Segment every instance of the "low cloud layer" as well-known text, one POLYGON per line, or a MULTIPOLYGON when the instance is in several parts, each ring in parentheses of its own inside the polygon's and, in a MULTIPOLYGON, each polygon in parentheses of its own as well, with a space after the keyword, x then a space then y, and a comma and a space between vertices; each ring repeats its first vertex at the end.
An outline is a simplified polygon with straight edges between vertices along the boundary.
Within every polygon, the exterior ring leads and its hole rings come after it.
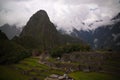
POLYGON ((64 29, 68 31, 70 31, 74 28, 78 29, 79 30, 84 29, 82 30, 94 29, 99 26, 105 24, 109 24, 112 22, 109 20, 120 12, 120 5, 119 0, 3 0, 1 1, 0 2, 0 26, 6 23, 11 24, 11 25, 15 24, 20 27, 25 25, 31 16, 37 11, 41 9, 42 9, 46 10, 51 20, 54 24, 58 26, 57 28, 60 29, 64 29))

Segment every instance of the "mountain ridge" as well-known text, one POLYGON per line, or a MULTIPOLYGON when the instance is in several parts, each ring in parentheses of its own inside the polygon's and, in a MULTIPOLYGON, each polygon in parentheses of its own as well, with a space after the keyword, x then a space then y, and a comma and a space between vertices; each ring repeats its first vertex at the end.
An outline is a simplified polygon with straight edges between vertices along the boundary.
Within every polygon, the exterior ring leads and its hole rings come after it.
POLYGON ((119 51, 120 49, 120 25, 119 27, 120 23, 120 19, 119 21, 120 17, 120 13, 117 14, 119 15, 117 15, 113 18, 112 19, 114 22, 114 24, 109 25, 101 26, 95 29, 94 32, 92 30, 88 31, 86 31, 80 30, 80 31, 76 29, 75 28, 71 34, 73 36, 78 35, 78 37, 79 37, 83 40, 90 44, 93 49, 102 49, 113 50, 117 51, 115 50, 119 51))

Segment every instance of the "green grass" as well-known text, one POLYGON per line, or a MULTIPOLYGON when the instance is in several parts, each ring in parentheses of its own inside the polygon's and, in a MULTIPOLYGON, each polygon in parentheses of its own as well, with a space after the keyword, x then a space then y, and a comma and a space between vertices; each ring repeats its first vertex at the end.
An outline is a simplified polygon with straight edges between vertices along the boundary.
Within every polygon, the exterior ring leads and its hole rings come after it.
POLYGON ((73 72, 75 73, 70 73, 69 76, 70 76, 76 80, 120 80, 120 77, 118 76, 108 74, 100 73, 92 72, 88 73, 82 72, 73 72))
POLYGON ((35 57, 29 57, 31 58, 27 58, 21 61, 17 64, 2 66, 0 66, 0 80, 28 80, 33 77, 35 77, 41 80, 45 80, 43 79, 50 75, 53 74, 59 74, 63 75, 63 72, 59 70, 55 69, 52 69, 46 65, 42 64, 39 63, 39 58, 35 57), (26 72, 28 73, 26 74, 23 75, 24 70, 26 72), (17 69, 19 70, 16 70, 17 69))
POLYGON ((29 70, 34 68, 39 69, 49 69, 49 67, 43 64, 38 63, 39 59, 37 58, 36 58, 30 57, 32 58, 27 58, 23 60, 20 62, 18 63, 20 64, 15 64, 14 66, 21 69, 25 70, 29 70))
POLYGON ((22 74, 18 71, 5 66, 1 66, 0 64, 0 80, 28 80, 30 78, 22 74))

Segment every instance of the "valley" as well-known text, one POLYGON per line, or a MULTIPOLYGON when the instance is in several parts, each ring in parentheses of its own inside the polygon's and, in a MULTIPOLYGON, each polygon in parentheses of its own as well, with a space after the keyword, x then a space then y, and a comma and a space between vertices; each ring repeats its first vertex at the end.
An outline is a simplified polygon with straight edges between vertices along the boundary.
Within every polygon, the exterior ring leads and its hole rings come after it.
POLYGON ((76 30, 73 30, 73 33, 69 34, 64 34, 57 30, 57 27, 51 22, 49 17, 46 11, 44 10, 40 10, 38 11, 32 15, 24 27, 22 31, 20 30, 17 31, 16 25, 12 27, 14 28, 8 28, 11 26, 7 25, 3 25, 6 27, 2 27, 0 33, 0 80, 119 80, 120 78, 120 55, 119 48, 120 50, 119 39, 119 21, 109 26, 113 26, 115 28, 111 28, 111 32, 108 27, 103 28, 97 28, 93 35, 92 31, 88 32, 84 32, 84 31, 80 32, 76 30), (14 33, 11 33, 13 29, 14 33), (9 30, 11 34, 9 36, 9 30), (97 46, 95 49, 95 45, 97 46), (116 32, 116 34, 113 33, 116 32), (105 35, 102 34, 105 33, 105 35), (77 36, 74 35, 79 35, 77 36))

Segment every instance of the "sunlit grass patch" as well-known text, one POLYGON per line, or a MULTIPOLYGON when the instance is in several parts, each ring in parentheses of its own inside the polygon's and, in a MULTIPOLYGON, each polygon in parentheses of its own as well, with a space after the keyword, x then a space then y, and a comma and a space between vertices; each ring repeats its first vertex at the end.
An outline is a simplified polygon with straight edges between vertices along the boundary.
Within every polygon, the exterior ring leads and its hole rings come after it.
POLYGON ((75 73, 71 73, 68 75, 72 77, 76 80, 119 80, 120 78, 119 76, 118 76, 107 74, 94 72, 87 73, 83 72, 73 72, 75 73))

